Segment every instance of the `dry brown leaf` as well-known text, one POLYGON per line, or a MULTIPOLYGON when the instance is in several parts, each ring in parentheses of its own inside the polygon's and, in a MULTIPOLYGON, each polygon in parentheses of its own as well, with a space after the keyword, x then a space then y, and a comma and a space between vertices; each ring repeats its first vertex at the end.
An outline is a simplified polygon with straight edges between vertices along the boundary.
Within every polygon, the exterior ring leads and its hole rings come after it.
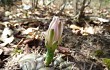
POLYGON ((5 43, 0 44, 2 46, 4 46, 11 43, 14 39, 13 32, 9 27, 8 27, 4 28, 4 29, 2 33, 1 38, 0 39, 5 43))
POLYGON ((70 49, 68 48, 59 46, 58 49, 60 53, 66 53, 66 54, 70 53, 70 49))
POLYGON ((94 34, 95 32, 94 33, 94 28, 90 26, 91 27, 86 27, 83 32, 86 33, 90 34, 94 34))
POLYGON ((2 51, 4 50, 0 49, 0 55, 4 52, 2 51))

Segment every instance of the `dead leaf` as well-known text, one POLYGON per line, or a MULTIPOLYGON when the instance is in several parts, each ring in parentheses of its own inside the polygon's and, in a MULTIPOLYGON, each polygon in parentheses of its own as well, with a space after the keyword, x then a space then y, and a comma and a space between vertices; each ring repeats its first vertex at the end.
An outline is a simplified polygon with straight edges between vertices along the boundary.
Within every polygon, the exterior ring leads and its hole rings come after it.
POLYGON ((26 10, 30 9, 31 7, 32 9, 32 2, 33 1, 29 0, 24 1, 26 0, 22 0, 23 9, 26 10))
POLYGON ((28 34, 36 30, 38 30, 38 28, 29 28, 27 29, 23 31, 22 30, 22 34, 28 34))
POLYGON ((4 50, 0 49, 0 55, 4 52, 2 51, 4 50))
POLYGON ((94 34, 95 32, 93 27, 91 26, 87 27, 86 27, 83 32, 83 33, 94 34))
POLYGON ((59 46, 58 49, 58 50, 60 53, 64 53, 69 54, 70 53, 70 49, 68 48, 59 46))
POLYGON ((28 39, 23 42, 23 43, 28 45, 28 46, 32 48, 33 46, 38 47, 39 43, 40 43, 40 39, 28 39))
POLYGON ((97 20, 99 20, 101 22, 109 22, 109 20, 107 19, 101 18, 97 18, 97 20))
POLYGON ((0 44, 2 46, 4 46, 11 43, 14 39, 13 33, 13 29, 12 31, 9 27, 8 27, 4 28, 4 29, 0 39, 5 43, 0 44))
POLYGON ((71 28, 75 30, 81 30, 83 28, 76 25, 70 25, 70 29, 71 28))

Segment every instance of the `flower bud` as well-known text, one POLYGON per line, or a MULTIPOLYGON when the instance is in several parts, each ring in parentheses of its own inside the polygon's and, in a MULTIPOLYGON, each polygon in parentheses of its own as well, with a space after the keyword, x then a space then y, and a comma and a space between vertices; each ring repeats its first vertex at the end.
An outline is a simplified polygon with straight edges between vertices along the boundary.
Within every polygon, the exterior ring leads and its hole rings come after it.
POLYGON ((60 42, 63 30, 63 25, 60 21, 59 17, 55 16, 54 16, 50 24, 46 34, 46 38, 45 39, 48 44, 53 44, 54 42, 58 42, 59 43, 60 42))
POLYGON ((63 30, 63 25, 64 24, 60 23, 60 21, 59 17, 55 16, 54 16, 50 24, 45 36, 45 43, 47 50, 45 62, 45 65, 47 66, 52 62, 54 55, 54 53, 55 49, 59 46, 56 46, 60 43, 58 42, 61 42, 61 37, 63 30))

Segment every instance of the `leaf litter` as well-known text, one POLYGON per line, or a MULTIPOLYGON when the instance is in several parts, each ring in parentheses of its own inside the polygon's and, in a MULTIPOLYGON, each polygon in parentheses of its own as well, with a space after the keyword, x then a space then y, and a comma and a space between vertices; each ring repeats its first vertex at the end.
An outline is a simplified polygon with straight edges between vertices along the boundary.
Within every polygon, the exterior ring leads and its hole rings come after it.
MULTIPOLYGON (((0 17, 2 17, 0 20, 0 69, 5 70, 47 70, 45 69, 50 70, 106 70, 109 64, 106 63, 109 62, 110 37, 110 27, 109 20, 97 17, 92 17, 93 21, 93 22, 85 20, 83 21, 86 23, 84 27, 79 26, 75 24, 74 24, 73 20, 70 20, 67 15, 71 16, 72 15, 67 8, 62 14, 59 14, 61 19, 61 23, 65 23, 62 42, 58 49, 55 51, 55 55, 54 59, 50 65, 49 67, 45 67, 44 62, 46 50, 44 40, 45 42, 43 35, 44 33, 47 29, 52 18, 58 11, 57 7, 56 7, 53 5, 49 7, 43 7, 39 6, 39 9, 31 10, 27 10, 31 7, 24 6, 25 10, 24 10, 20 8, 14 9, 9 11, 5 11, 4 15, 0 13, 0 17), (99 51, 100 49, 100 53, 99 51), (103 51, 103 55, 102 53, 103 51)), ((92 10, 88 11, 87 10, 85 11, 87 15, 92 13, 92 10)), ((105 13, 103 10, 101 13, 105 13)), ((4 12, 3 10, 2 13, 4 12)))

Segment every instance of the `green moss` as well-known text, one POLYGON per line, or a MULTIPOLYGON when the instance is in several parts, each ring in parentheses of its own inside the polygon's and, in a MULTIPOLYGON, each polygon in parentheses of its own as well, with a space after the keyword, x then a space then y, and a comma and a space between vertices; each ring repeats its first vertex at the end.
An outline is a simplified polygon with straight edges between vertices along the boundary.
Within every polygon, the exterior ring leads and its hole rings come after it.
POLYGON ((12 4, 14 2, 11 0, 1 0, 2 4, 3 4, 8 6, 12 4))
POLYGON ((23 51, 23 50, 16 48, 15 48, 12 53, 12 55, 16 55, 16 54, 24 52, 23 51))
POLYGON ((109 70, 110 70, 110 59, 109 58, 105 58, 104 57, 103 62, 107 67, 109 70))
POLYGON ((96 57, 100 57, 104 55, 104 52, 101 50, 96 50, 94 53, 94 54, 96 57))

